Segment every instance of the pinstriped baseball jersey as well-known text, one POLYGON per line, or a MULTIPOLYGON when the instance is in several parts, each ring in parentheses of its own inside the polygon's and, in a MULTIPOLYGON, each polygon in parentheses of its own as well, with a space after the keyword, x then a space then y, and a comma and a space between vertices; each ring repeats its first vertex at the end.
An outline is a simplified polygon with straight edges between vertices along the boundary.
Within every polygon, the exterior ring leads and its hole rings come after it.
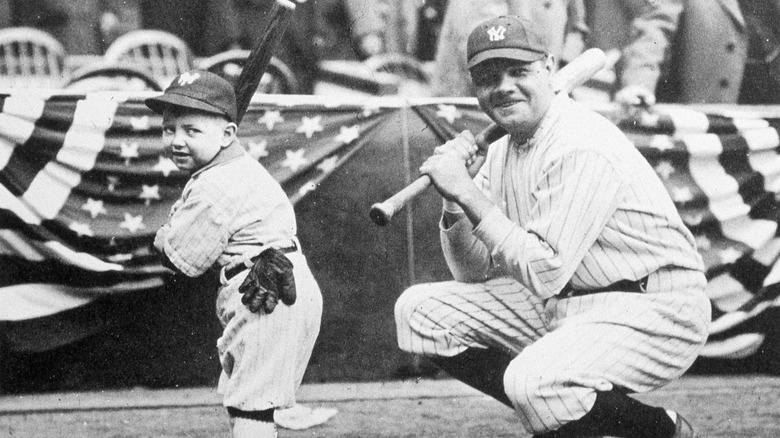
POLYGON ((179 200, 173 205, 167 223, 163 225, 156 235, 155 246, 163 250, 177 268, 188 276, 195 277, 201 275, 214 265, 224 266, 237 256, 257 254, 263 245, 275 245, 288 246, 296 234, 296 222, 292 205, 279 185, 262 165, 250 157, 239 143, 235 142, 227 148, 221 151, 210 164, 193 173, 186 185, 179 200))
POLYGON ((616 385, 637 393, 664 386, 689 368, 706 340, 710 316, 702 259, 666 191, 651 167, 615 125, 563 95, 558 95, 527 144, 515 145, 508 136, 490 146, 486 162, 473 180, 495 206, 474 226, 464 213, 455 213, 459 219, 440 223, 444 255, 456 281, 416 285, 404 292, 396 303, 395 312, 399 345, 403 350, 424 355, 454 356, 470 348, 494 348, 516 355, 504 373, 504 388, 528 433, 539 434, 554 430, 585 415, 593 407, 597 391, 608 391, 616 385), (580 290, 600 289, 622 280, 637 280, 647 277, 646 293, 613 291, 567 298, 559 294, 567 283, 580 290))
POLYGON ((506 137, 490 147, 486 163, 474 180, 497 206, 473 231, 463 226, 442 231, 443 249, 455 278, 483 278, 490 268, 498 268, 544 298, 557 294, 570 280, 575 288, 596 289, 625 279, 638 280, 663 267, 675 267, 702 272, 703 263, 690 232, 685 226, 667 192, 649 164, 616 127, 600 115, 584 109, 563 94, 555 98, 551 107, 535 134, 526 145, 516 146, 506 137))
MULTIPOLYGON (((250 157, 237 141, 219 152, 210 164, 193 173, 180 198, 173 206, 168 221, 156 234, 155 244, 183 274, 195 277, 216 269, 235 266, 260 252, 263 246, 289 247, 296 241, 296 223, 293 207, 280 186, 260 163, 250 157)), ((224 330, 217 343, 222 370, 219 387, 225 405, 248 411, 291 406, 295 400, 295 392, 301 381, 319 331, 322 308, 322 295, 303 254, 297 251, 286 255, 292 263, 296 284, 297 300, 293 306, 280 305, 270 314, 251 313, 242 303, 238 288, 247 275, 248 269, 229 279, 225 279, 223 269, 217 297, 217 314, 224 330)))

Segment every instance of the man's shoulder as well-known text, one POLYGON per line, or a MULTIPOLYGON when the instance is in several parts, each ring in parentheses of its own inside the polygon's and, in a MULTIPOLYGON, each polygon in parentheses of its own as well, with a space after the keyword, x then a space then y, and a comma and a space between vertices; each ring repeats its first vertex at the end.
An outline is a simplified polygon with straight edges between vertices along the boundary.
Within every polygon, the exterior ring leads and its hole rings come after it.
POLYGON ((572 138, 579 144, 586 144, 621 143, 630 143, 624 132, 616 125, 603 115, 592 109, 582 103, 574 101, 569 101, 561 111, 559 127, 565 135, 572 138))

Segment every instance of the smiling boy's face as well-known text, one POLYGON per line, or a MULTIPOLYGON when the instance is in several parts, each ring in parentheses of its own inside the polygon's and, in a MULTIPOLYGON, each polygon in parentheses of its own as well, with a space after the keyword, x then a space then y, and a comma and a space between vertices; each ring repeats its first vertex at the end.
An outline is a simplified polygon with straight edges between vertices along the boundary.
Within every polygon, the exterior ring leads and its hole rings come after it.
POLYGON ((230 145, 235 137, 236 125, 221 116, 199 111, 171 105, 167 105, 163 113, 163 131, 162 136, 163 144, 173 161, 180 170, 193 172, 203 167, 213 159, 221 149, 230 145))

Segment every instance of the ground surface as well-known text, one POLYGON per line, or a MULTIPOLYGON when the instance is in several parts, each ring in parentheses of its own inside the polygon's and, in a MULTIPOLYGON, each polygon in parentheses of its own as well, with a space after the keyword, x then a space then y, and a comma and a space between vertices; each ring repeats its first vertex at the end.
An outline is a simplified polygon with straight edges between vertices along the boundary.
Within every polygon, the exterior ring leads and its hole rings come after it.
MULTIPOLYGON (((280 437, 527 437, 510 410, 455 381, 447 379, 373 383, 314 384, 302 386, 299 398, 307 406, 336 407, 340 412, 325 424, 301 431, 280 430, 280 437)), ((166 437, 227 437, 227 422, 217 394, 210 387, 172 390, 135 390, 0 396, 0 437, 81 437, 85 438, 166 437)), ((742 376, 700 376, 686 377, 663 389, 638 397, 644 401, 682 411, 705 437, 751 438, 780 436, 780 378, 756 375, 742 376)))

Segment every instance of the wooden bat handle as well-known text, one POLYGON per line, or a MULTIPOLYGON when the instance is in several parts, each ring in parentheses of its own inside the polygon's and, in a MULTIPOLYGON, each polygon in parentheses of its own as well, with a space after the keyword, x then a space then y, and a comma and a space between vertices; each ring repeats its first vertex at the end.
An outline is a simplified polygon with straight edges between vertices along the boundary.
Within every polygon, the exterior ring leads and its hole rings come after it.
MULTIPOLYGON (((382 226, 387 225, 391 220, 395 213, 402 209, 406 204, 418 196, 431 186, 432 182, 428 175, 422 175, 413 182, 383 202, 374 204, 370 209, 369 216, 375 224, 382 226)), ((475 137, 477 145, 480 149, 486 151, 491 143, 506 135, 506 131, 502 128, 495 124, 491 124, 475 137)))
MULTIPOLYGON (((585 51, 556 73, 553 79, 553 87, 556 93, 561 92, 568 93, 591 78, 606 65, 606 55, 601 49, 592 48, 585 51)), ((430 177, 423 175, 412 183, 383 202, 374 204, 370 209, 369 216, 375 224, 382 226, 387 225, 395 214, 413 199, 425 191, 432 183, 430 177)), ((477 144, 480 150, 486 150, 491 143, 506 135, 506 131, 494 124, 491 124, 476 136, 477 144)))

